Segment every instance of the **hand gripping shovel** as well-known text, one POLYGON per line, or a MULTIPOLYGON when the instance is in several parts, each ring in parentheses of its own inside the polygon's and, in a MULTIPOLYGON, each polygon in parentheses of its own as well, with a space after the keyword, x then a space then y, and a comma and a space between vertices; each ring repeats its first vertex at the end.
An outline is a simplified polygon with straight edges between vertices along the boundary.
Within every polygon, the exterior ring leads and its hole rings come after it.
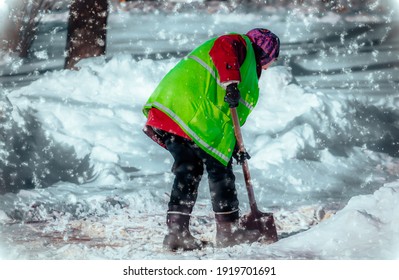
MULTIPOLYGON (((258 210, 255 198, 251 179, 247 160, 245 158, 242 167, 247 191, 251 210, 249 214, 245 215, 241 218, 241 224, 245 229, 252 230, 259 230, 262 236, 262 241, 268 243, 272 243, 278 240, 276 227, 274 222, 274 218, 272 213, 264 213, 258 210)), ((239 150, 239 152, 246 152, 244 144, 237 113, 236 108, 230 108, 234 127, 234 130, 239 150)))

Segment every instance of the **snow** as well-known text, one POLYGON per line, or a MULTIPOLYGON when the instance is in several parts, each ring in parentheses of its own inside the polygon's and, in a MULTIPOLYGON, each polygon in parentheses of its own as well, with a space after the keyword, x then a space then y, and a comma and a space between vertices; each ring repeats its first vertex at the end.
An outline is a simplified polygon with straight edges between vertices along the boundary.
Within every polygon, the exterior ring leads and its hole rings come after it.
MULTIPOLYGON (((200 251, 171 253, 162 249, 162 241, 166 231, 165 216, 173 175, 170 171, 173 160, 169 153, 151 141, 141 130, 145 122, 142 106, 164 75, 178 62, 179 58, 153 59, 136 59, 133 55, 142 45, 128 43, 131 52, 122 52, 123 44, 112 45, 114 55, 106 58, 94 58, 81 61, 79 71, 59 70, 48 72, 26 86, 13 89, 1 89, 1 105, 9 110, 1 124, 7 136, 0 145, 0 156, 5 165, 23 166, 23 172, 17 173, 14 192, 0 194, 0 258, 7 259, 398 259, 399 255, 399 198, 399 159, 374 143, 395 132, 396 122, 391 123, 383 116, 396 113, 397 98, 394 91, 379 99, 376 94, 359 94, 355 91, 332 91, 331 87, 311 88, 309 82, 320 77, 305 76, 299 82, 288 65, 280 63, 263 72, 260 83, 261 100, 243 128, 244 141, 251 157, 249 164, 258 204, 262 211, 274 212, 281 240, 274 244, 247 244, 221 249, 210 247, 200 251), (12 110, 4 96, 12 103, 12 110), (23 154, 30 158, 24 161, 23 154)), ((189 19, 184 15, 156 15, 164 18, 165 29, 159 28, 163 21, 156 21, 158 34, 147 33, 144 24, 130 34, 114 33, 113 41, 135 35, 143 41, 160 40, 150 48, 154 51, 169 51, 173 45, 180 51, 187 50, 206 37, 223 32, 219 26, 237 24, 236 31, 245 30, 256 19, 267 26, 267 20, 256 13, 245 15, 233 13, 229 16, 213 15, 197 15, 189 19), (201 29, 196 32, 191 25, 201 29)), ((216 231, 205 176, 200 185, 199 199, 194 210, 191 228, 194 235, 212 241, 216 231)), ((350 62, 338 59, 333 52, 323 60, 308 60, 299 57, 297 62, 307 69, 317 69, 317 62, 323 61, 325 69, 353 66, 364 60, 361 53, 350 62)), ((343 77, 339 75, 328 76, 325 82, 346 81, 361 92, 357 84, 372 79, 378 80, 375 72, 363 72, 343 77)), ((241 212, 246 214, 249 208, 240 165, 235 167, 241 212)), ((339 15, 328 14, 322 18, 309 17, 304 24, 339 24, 339 15)), ((40 50, 35 53, 37 59, 47 61, 51 54, 40 50)), ((122 17, 112 17, 110 22, 118 26, 129 13, 121 13, 122 17)), ((310 29, 287 40, 303 39, 312 34, 310 29)), ((377 61, 387 62, 389 54, 381 50, 377 61)), ((270 24, 277 26, 284 20, 274 15, 270 24)), ((373 15, 366 18, 371 21, 377 16, 373 15)), ((147 14, 147 21, 154 19, 147 14)))

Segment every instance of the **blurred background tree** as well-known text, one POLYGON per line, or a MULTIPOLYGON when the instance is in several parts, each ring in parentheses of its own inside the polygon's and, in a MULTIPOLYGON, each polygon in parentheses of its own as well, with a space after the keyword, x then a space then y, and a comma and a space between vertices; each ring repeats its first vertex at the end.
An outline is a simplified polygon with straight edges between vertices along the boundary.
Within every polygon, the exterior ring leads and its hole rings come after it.
POLYGON ((4 20, 3 18, 3 30, 0 34, 0 46, 1 50, 15 53, 24 58, 28 56, 28 52, 35 37, 35 32, 40 21, 42 13, 52 9, 56 1, 48 0, 15 0, 13 1, 8 1, 10 6, 8 17, 4 20))
POLYGON ((68 23, 66 50, 66 54, 67 54, 64 68, 69 69, 74 69, 77 62, 84 58, 104 55, 106 51, 106 32, 108 13, 108 0, 73 0, 70 9, 68 23))

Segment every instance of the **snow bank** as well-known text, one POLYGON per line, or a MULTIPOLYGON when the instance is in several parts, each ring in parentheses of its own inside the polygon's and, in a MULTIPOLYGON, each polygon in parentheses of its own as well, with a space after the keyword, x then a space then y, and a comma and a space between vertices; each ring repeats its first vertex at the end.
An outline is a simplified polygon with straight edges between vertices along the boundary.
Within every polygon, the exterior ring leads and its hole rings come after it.
POLYGON ((336 215, 305 232, 283 240, 268 247, 272 251, 277 251, 281 254, 283 251, 287 256, 291 252, 296 256, 307 258, 326 259, 398 259, 399 253, 399 236, 398 215, 394 214, 398 212, 399 194, 399 182, 394 182, 385 185, 379 189, 372 195, 362 195, 353 197, 345 208, 337 212, 336 215))
MULTIPOLYGON (((2 223, 10 225, 14 221, 39 222, 38 226, 4 227, 2 234, 26 238, 24 245, 5 244, 11 258, 136 258, 248 258, 394 258, 398 243, 394 212, 397 202, 397 182, 383 186, 397 174, 398 161, 368 144, 381 138, 381 134, 392 130, 394 125, 388 122, 375 126, 385 118, 381 111, 393 104, 389 99, 377 108, 371 99, 356 97, 356 102, 349 96, 331 96, 325 93, 306 90, 297 84, 288 67, 276 66, 266 71, 260 81, 261 97, 258 105, 243 129, 245 142, 252 157, 250 164, 258 204, 275 212, 280 234, 285 236, 314 227, 308 231, 282 240, 271 246, 258 244, 246 245, 220 250, 210 250, 173 255, 163 252, 160 248, 164 232, 164 214, 173 175, 169 172, 173 160, 169 154, 146 137, 141 130, 146 121, 140 109, 159 81, 178 60, 172 59, 159 61, 134 59, 128 55, 117 55, 107 61, 100 58, 84 60, 80 63, 81 71, 54 71, 25 87, 7 94, 14 108, 7 122, 8 135, 2 155, 9 166, 14 168, 7 179, 15 193, 1 194, 0 209, 2 223), (56 238, 58 246, 47 252, 41 246, 47 239, 56 238), (87 245, 72 242, 76 236, 76 231, 89 238, 87 245), (335 211, 344 207, 349 199, 355 196, 334 218, 326 219, 335 211), (29 156, 28 164, 23 165, 22 155, 29 156), (373 114, 369 120, 362 122, 364 116, 373 114), (155 242, 147 243, 152 236, 155 242), (32 242, 39 236, 39 243, 32 242), (357 113, 363 108, 364 115, 357 113)), ((215 232, 205 177, 195 211, 194 232, 212 241, 215 232)), ((236 165, 237 185, 243 213, 247 211, 246 195, 240 168, 236 165)))

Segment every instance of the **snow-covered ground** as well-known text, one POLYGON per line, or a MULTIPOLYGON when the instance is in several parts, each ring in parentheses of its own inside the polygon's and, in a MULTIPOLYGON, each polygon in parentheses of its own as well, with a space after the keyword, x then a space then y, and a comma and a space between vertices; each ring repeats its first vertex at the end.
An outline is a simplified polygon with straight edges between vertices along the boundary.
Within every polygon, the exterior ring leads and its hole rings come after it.
MULTIPOLYGON (((26 78, 34 82, 22 87, 3 86, 0 100, 5 112, 1 117, 0 151, 2 176, 0 202, 0 257, 7 259, 397 259, 399 255, 399 181, 397 177, 399 166, 397 143, 398 129, 398 69, 390 66, 398 63, 398 40, 391 34, 397 24, 393 15, 350 16, 345 21, 341 15, 327 14, 323 17, 301 16, 294 12, 287 17, 262 13, 198 14, 155 14, 139 15, 120 11, 112 14, 110 20, 110 40, 108 57, 83 60, 79 71, 58 70, 45 73, 34 73, 26 78), (244 140, 252 157, 249 163, 258 204, 262 210, 274 212, 281 241, 271 245, 259 244, 243 245, 222 249, 208 248, 202 251, 171 253, 162 250, 162 240, 166 232, 165 213, 173 176, 170 171, 172 156, 145 136, 141 130, 146 121, 140 109, 163 76, 175 65, 179 58, 150 57, 136 60, 138 54, 167 53, 183 53, 210 36, 230 31, 244 32, 255 26, 267 26, 282 38, 282 57, 279 63, 263 73, 260 83, 261 95, 259 103, 243 128, 244 140), (154 22, 152 28, 138 22, 154 22)), ((192 229, 194 235, 212 241, 216 233, 205 177, 200 186, 199 200, 193 212, 192 229)), ((37 41, 36 61, 26 64, 11 57, 3 60, 3 73, 18 73, 42 63, 44 68, 62 64, 54 48, 44 49, 38 43, 48 35, 44 35, 37 41)), ((242 214, 249 209, 240 166, 235 166, 242 214)), ((54 46, 61 41, 62 37, 53 37, 54 46)))

